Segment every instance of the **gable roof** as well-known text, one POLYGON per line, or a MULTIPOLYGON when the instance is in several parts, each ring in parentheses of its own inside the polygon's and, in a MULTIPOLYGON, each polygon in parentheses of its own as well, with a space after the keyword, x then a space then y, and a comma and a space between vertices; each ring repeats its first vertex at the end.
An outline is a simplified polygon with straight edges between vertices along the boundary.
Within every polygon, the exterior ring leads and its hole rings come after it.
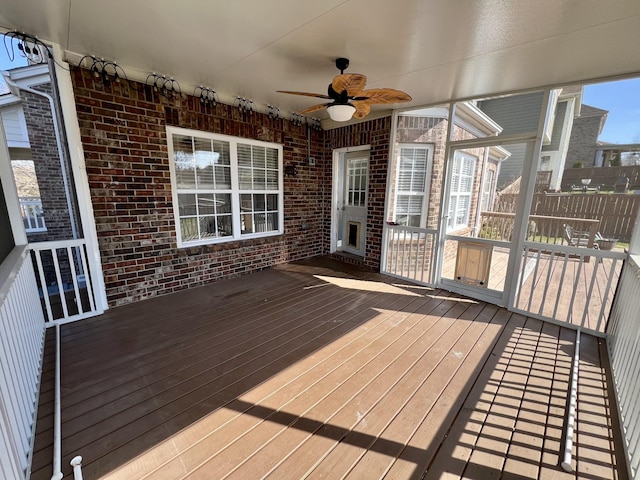
POLYGON ((4 80, 0 74, 0 96, 10 94, 11 92, 8 86, 4 81, 4 80))
POLYGON ((609 111, 596 107, 585 104, 582 105, 581 115, 579 116, 583 117, 600 116, 606 115, 610 112, 609 111))

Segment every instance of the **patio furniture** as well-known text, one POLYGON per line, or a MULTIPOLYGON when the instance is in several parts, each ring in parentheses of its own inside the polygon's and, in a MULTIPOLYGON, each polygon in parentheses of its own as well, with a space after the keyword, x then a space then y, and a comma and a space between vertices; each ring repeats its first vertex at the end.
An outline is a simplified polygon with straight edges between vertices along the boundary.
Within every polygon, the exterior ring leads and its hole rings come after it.
POLYGON ((570 246, 593 248, 599 248, 596 240, 602 238, 599 232, 595 232, 591 231, 574 229, 570 224, 565 224, 564 227, 565 238, 570 246))

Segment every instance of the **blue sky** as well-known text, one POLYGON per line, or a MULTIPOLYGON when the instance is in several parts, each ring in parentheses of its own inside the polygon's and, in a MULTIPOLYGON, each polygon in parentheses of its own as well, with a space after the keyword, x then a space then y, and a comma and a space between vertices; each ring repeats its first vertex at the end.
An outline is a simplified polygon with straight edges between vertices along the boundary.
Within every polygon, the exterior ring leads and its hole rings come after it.
MULTIPOLYGON (((5 39, 0 37, 0 70, 4 70, 21 66, 25 66, 27 63, 25 58, 21 56, 20 52, 14 49, 14 61, 12 64, 10 61, 4 44, 1 40, 5 39)), ((10 42, 7 38, 7 46, 11 47, 10 46, 10 42)))
POLYGON ((629 79, 619 81, 603 83, 585 86, 584 91, 583 103, 609 111, 605 127, 598 140, 613 143, 640 143, 640 79, 629 79))

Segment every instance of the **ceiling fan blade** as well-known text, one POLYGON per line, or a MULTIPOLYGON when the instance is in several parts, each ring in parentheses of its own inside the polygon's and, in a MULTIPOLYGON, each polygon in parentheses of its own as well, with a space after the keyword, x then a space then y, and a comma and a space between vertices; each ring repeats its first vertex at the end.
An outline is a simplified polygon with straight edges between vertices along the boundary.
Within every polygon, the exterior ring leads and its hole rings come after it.
POLYGON ((346 90, 348 96, 358 96, 364 88, 366 84, 366 76, 361 74, 341 74, 334 78, 331 85, 334 91, 340 94, 346 90))
POLYGON ((356 111, 353 116, 356 118, 361 119, 365 117, 370 113, 371 109, 370 105, 366 103, 358 101, 354 101, 350 103, 356 108, 356 111))
POLYGON ((277 93, 281 93, 304 96, 313 97, 325 99, 330 99, 332 98, 327 95, 314 93, 305 92, 291 91, 277 91, 277 93))
POLYGON ((321 108, 325 108, 327 104, 318 104, 313 106, 312 106, 305 109, 299 112, 301 114, 305 114, 317 111, 323 109, 321 108))
POLYGON ((360 92, 358 100, 370 104, 387 104, 407 102, 412 100, 412 97, 406 93, 398 90, 387 88, 382 88, 378 89, 371 89, 360 92))

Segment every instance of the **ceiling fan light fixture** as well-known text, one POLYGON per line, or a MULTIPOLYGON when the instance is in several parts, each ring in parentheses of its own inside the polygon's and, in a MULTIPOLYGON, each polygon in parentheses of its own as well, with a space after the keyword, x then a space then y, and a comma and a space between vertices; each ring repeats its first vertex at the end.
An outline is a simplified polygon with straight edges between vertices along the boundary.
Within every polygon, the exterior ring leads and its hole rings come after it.
POLYGON ((327 110, 330 118, 335 121, 342 122, 350 120, 353 116, 356 110, 355 106, 348 104, 336 104, 327 106, 327 110))

